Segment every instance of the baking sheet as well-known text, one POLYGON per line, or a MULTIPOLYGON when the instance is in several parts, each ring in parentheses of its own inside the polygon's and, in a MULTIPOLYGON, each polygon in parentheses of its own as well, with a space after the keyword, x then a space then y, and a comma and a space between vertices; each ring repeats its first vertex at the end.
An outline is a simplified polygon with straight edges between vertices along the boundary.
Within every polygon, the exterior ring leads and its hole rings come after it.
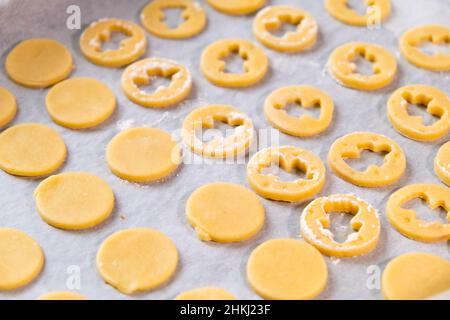
POLYGON ((116 17, 139 22, 139 13, 148 0, 0 0, 0 49, 2 66, 9 50, 18 42, 26 38, 47 37, 60 41, 72 51, 76 66, 72 76, 91 76, 106 82, 116 93, 118 104, 115 114, 99 127, 84 131, 74 131, 60 127, 52 122, 46 112, 44 102, 47 90, 26 89, 11 82, 1 68, 0 85, 15 93, 20 110, 13 123, 38 122, 50 125, 62 135, 68 147, 68 161, 59 171, 86 171, 97 175, 109 182, 116 195, 116 209, 111 218, 99 227, 88 231, 72 232, 55 229, 41 220, 35 209, 33 191, 41 180, 20 178, 0 172, 0 226, 18 228, 26 232, 39 242, 45 252, 46 259, 44 271, 32 284, 18 291, 0 293, 0 299, 33 299, 49 291, 74 289, 73 275, 79 270, 81 278, 79 292, 93 299, 172 299, 181 291, 203 286, 219 286, 227 289, 241 299, 259 299, 246 283, 245 270, 246 262, 252 249, 267 239, 286 237, 299 238, 299 219, 305 204, 287 204, 261 199, 266 209, 267 220, 263 230, 251 240, 228 245, 200 242, 184 217, 184 206, 187 198, 194 189, 209 182, 226 181, 246 185, 244 164, 186 164, 172 177, 163 183, 142 186, 123 181, 110 173, 105 162, 105 147, 111 138, 125 128, 137 126, 154 126, 172 132, 180 128, 184 116, 197 107, 210 103, 224 103, 234 105, 252 117, 256 129, 269 128, 261 110, 264 100, 271 91, 284 85, 307 84, 321 88, 333 98, 336 105, 333 123, 329 130, 317 137, 302 139, 280 134, 280 144, 299 146, 313 151, 325 161, 330 144, 341 135, 355 131, 366 130, 385 134, 399 143, 407 154, 408 168, 404 178, 392 186, 374 189, 358 188, 338 178, 328 169, 326 186, 320 194, 355 193, 380 210, 382 227, 380 242, 372 253, 353 259, 326 259, 329 270, 328 286, 318 299, 381 299, 376 277, 390 259, 405 252, 420 251, 433 253, 450 259, 450 243, 425 244, 404 238, 389 225, 384 213, 385 204, 391 192, 406 184, 422 182, 441 183, 433 173, 432 162, 438 148, 448 137, 432 143, 415 142, 399 135, 390 125, 386 116, 386 101, 395 88, 407 84, 422 83, 436 86, 450 94, 450 73, 432 73, 413 67, 400 57, 397 38, 410 27, 428 23, 449 24, 450 2, 446 0, 393 0, 393 13, 380 30, 351 27, 334 20, 324 11, 323 0, 267 0, 271 4, 289 4, 301 6, 315 16, 320 27, 320 37, 316 46, 308 52, 289 55, 265 49, 270 59, 271 71, 259 85, 246 89, 226 89, 213 86, 199 72, 199 57, 203 48, 215 40, 227 37, 239 37, 255 41, 251 33, 252 16, 235 17, 218 13, 201 0, 209 20, 207 28, 199 37, 188 40, 164 40, 148 35, 149 45, 146 57, 163 57, 173 59, 188 67, 192 74, 195 86, 188 99, 174 108, 159 110, 142 108, 127 100, 119 88, 122 69, 110 69, 92 65, 82 57, 78 45, 81 30, 67 30, 66 25, 66 8, 73 3, 80 7, 83 27, 96 19, 107 17, 116 17), (129 297, 106 285, 96 271, 95 258, 98 247, 105 238, 118 230, 139 226, 151 227, 163 231, 175 241, 180 253, 179 271, 168 284, 154 291, 129 297), (328 56, 335 47, 346 42, 359 40, 380 44, 398 56, 399 70, 395 83, 378 92, 364 92, 344 88, 335 83, 324 69, 328 56))

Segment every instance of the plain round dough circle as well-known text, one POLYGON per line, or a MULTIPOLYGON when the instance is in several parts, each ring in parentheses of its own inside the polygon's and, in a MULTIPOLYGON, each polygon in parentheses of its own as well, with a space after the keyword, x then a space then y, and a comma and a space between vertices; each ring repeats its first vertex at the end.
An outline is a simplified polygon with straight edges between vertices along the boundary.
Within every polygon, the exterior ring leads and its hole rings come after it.
POLYGON ((210 6, 211 6, 218 11, 231 15, 244 15, 252 13, 256 11, 265 5, 266 0, 207 0, 210 6))
POLYGON ((113 210, 114 206, 114 195, 112 190, 108 184, 100 178, 91 174, 82 172, 69 172, 52 176, 41 182, 35 191, 36 206, 41 217, 44 221, 53 226, 61 229, 76 230, 85 229, 96 226, 109 217, 113 210))
POLYGON ((201 288, 194 289, 180 293, 175 299, 178 300, 236 300, 236 297, 234 295, 223 289, 218 287, 205 287, 201 288))
POLYGON ((124 131, 115 136, 108 145, 106 155, 107 161, 110 168, 114 174, 123 179, 135 182, 151 182, 166 177, 176 170, 181 161, 181 151, 176 141, 172 138, 170 134, 162 130, 153 128, 133 128, 124 131))
POLYGON ((16 100, 13 94, 6 89, 2 87, 0 87, 0 128, 3 127, 9 123, 13 120, 17 112, 17 107, 16 100))
POLYGON ((62 126, 73 129, 83 129, 93 127, 98 125, 110 117, 114 111, 116 106, 116 99, 113 93, 109 87, 100 81, 92 78, 72 78, 59 83, 50 89, 46 98, 46 104, 47 110, 53 121, 62 126))
POLYGON ((247 268, 247 278, 251 286, 257 294, 266 299, 279 300, 297 300, 312 299, 319 295, 326 286, 328 274, 327 266, 320 252, 312 246, 303 241, 292 239, 273 239, 263 243, 253 250, 248 261, 247 268))
POLYGON ((97 267, 99 272, 105 281, 123 293, 130 294, 153 289, 168 281, 176 271, 178 260, 178 252, 176 247, 172 240, 159 231, 148 228, 135 228, 120 231, 115 233, 106 239, 102 244, 97 255, 97 267))
POLYGON ((383 272, 382 279, 382 292, 385 299, 396 300, 411 300, 426 299, 444 292, 450 289, 450 262, 436 255, 425 253, 408 253, 397 257, 390 261, 383 272))
POLYGON ((67 150, 63 140, 59 134, 53 129, 45 125, 34 123, 27 123, 13 126, 4 131, 0 135, 0 168, 10 174, 31 177, 47 175, 55 171, 62 165, 66 158, 67 150))
POLYGON ((256 194, 244 187, 236 184, 219 182, 205 185, 194 191, 189 198, 186 205, 186 213, 188 221, 195 229, 199 238, 204 241, 229 242, 233 242, 242 241, 250 238, 259 232, 264 224, 265 217, 264 208, 256 194))
POLYGON ((19 84, 29 87, 38 88, 44 88, 52 85, 68 77, 73 69, 73 61, 72 56, 69 50, 57 41, 50 39, 30 39, 21 42, 13 48, 7 57, 5 65, 6 71, 10 78, 19 84))
POLYGON ((88 299, 84 296, 80 294, 73 292, 50 292, 39 297, 38 300, 86 300, 88 299))
POLYGON ((44 255, 42 250, 38 244, 29 236, 25 233, 19 230, 8 228, 0 228, 0 291, 5 290, 12 290, 17 289, 26 285, 35 279, 41 271, 44 263, 44 255))

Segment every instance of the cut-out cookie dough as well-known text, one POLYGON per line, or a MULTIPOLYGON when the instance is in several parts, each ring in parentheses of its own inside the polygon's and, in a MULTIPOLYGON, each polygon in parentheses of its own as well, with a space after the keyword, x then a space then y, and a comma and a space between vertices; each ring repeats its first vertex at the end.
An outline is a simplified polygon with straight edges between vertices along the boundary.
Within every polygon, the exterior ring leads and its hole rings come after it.
POLYGON ((363 187, 377 187, 386 186, 396 182, 401 178, 406 168, 406 159, 403 151, 397 143, 388 137, 379 134, 368 132, 356 132, 344 136, 336 140, 331 147, 328 156, 328 161, 333 172, 341 178, 355 185, 363 187), (352 159, 359 158, 362 150, 369 150, 373 152, 386 152, 382 166, 371 165, 364 171, 360 171, 353 169, 350 165, 346 163, 345 159, 352 159))
POLYGON ((177 39, 190 38, 200 33, 204 29, 207 20, 206 15, 203 9, 198 3, 191 0, 156 0, 149 3, 143 10, 141 14, 141 22, 148 31, 157 36, 162 38, 177 39), (171 28, 167 25, 165 20, 166 18, 164 11, 167 9, 182 9, 182 14, 183 22, 179 24, 176 28, 171 28))
POLYGON ((247 265, 247 278, 251 286, 256 293, 265 299, 278 300, 298 300, 313 299, 321 293, 327 284, 328 273, 327 266, 320 252, 312 246, 303 241, 292 239, 273 239, 263 243, 253 250, 249 258, 247 265))
POLYGON ((0 228, 0 291, 5 290, 14 290, 22 287, 28 284, 38 276, 42 269, 44 262, 44 255, 42 250, 38 244, 29 236, 23 232, 15 229, 7 228, 0 228))
POLYGON ((119 177, 123 179, 135 182, 151 182, 166 177, 176 170, 181 162, 181 150, 170 134, 162 130, 154 128, 133 128, 124 131, 115 136, 107 146, 106 157, 107 162, 112 172, 119 177))
POLYGON ((66 158, 67 150, 64 141, 54 129, 45 125, 34 123, 14 125, 0 134, 0 168, 6 172, 13 175, 31 177, 47 175, 57 170, 64 162, 66 158))
POLYGON ((84 296, 80 294, 73 292, 50 292, 39 297, 38 300, 66 300, 64 301, 73 300, 86 300, 88 299, 84 296))
POLYGON ((187 291, 181 293, 174 299, 179 300, 236 300, 235 296, 227 291, 221 288, 215 287, 203 287, 205 288, 200 288, 187 291))
POLYGON ((11 79, 19 84, 29 87, 36 88, 44 88, 52 85, 68 77, 73 69, 73 61, 72 56, 69 50, 57 41, 50 39, 30 39, 21 42, 13 48, 7 57, 5 64, 6 72, 11 79))
POLYGON ((11 92, 6 89, 2 87, 0 87, 0 128, 4 127, 5 126, 13 120, 17 112, 17 105, 16 100, 14 96, 11 92))
POLYGON ((434 170, 435 172, 441 180, 442 181, 449 186, 450 186, 450 141, 441 146, 434 160, 434 170))
POLYGON ((71 172, 51 176, 40 183, 35 192, 35 196, 37 209, 42 219, 52 226, 63 229, 74 230, 86 229, 95 226, 99 224, 109 217, 114 207, 114 195, 112 189, 105 181, 98 177, 87 173, 79 172, 71 172))
POLYGON ((212 183, 203 186, 194 191, 189 198, 186 205, 186 215, 189 222, 195 230, 199 238, 204 241, 212 241, 225 243, 241 241, 249 239, 260 231, 264 224, 265 219, 264 208, 256 194, 244 187, 236 184, 226 183, 212 183))
POLYGON ((313 201, 305 208, 301 217, 301 233, 304 239, 313 245, 320 251, 328 256, 345 257, 352 257, 365 254, 373 250, 378 243, 380 231, 380 223, 377 211, 369 204, 353 195, 339 194, 318 198, 313 201), (335 212, 345 213, 355 215, 350 222, 351 226, 354 231, 344 242, 340 243, 335 240, 330 230, 330 219, 329 214, 335 212))
POLYGON ((433 54, 428 54, 421 49, 421 45, 428 42, 438 45, 439 44, 450 44, 450 27, 439 25, 424 25, 411 29, 404 33, 400 39, 400 49, 402 54, 405 58, 407 60, 418 67, 433 71, 450 71, 450 54, 443 52, 437 52, 433 54))
POLYGON ((207 0, 208 3, 215 9, 221 12, 232 15, 244 15, 252 13, 256 11, 265 5, 266 0, 229 0, 225 1, 221 0, 207 0))
POLYGON ((180 102, 188 96, 192 87, 192 79, 188 70, 183 66, 171 60, 159 58, 148 58, 136 62, 126 68, 122 75, 121 81, 123 90, 126 96, 132 101, 142 106, 147 107, 162 108, 170 106, 180 102), (148 93, 140 88, 150 84, 157 77, 163 77, 171 80, 169 87, 160 86, 152 93, 148 93))
POLYGON ((97 267, 99 272, 105 281, 107 283, 114 287, 124 294, 132 294, 143 291, 151 290, 164 284, 172 277, 176 270, 178 262, 178 252, 176 247, 171 239, 159 231, 148 228, 134 228, 116 232, 105 240, 102 244, 97 254, 97 267))
POLYGON ((385 299, 396 300, 415 300, 431 298, 450 289, 450 262, 438 256, 427 253, 408 253, 397 257, 390 261, 383 272, 382 279, 382 292, 385 299))
POLYGON ((302 85, 303 86, 291 86, 280 88, 271 93, 264 103, 264 114, 272 126, 287 134, 300 137, 309 137, 320 133, 326 130, 332 121, 334 106, 332 99, 324 92, 314 87, 302 85), (290 104, 297 104, 304 108, 311 108, 320 107, 320 115, 318 119, 308 115, 302 115, 299 117, 292 116, 287 113, 285 109, 290 104))
POLYGON ((258 13, 253 24, 253 32, 257 40, 269 48, 282 52, 299 52, 311 47, 316 43, 318 31, 318 26, 313 16, 301 9, 296 7, 284 5, 266 7, 258 13), (296 26, 296 31, 287 32, 283 37, 275 36, 271 31, 279 30, 283 23, 288 23, 296 26))
POLYGON ((347 0, 326 0, 325 5, 326 9, 331 16, 346 24, 356 26, 366 26, 368 27, 379 24, 389 16, 391 11, 391 5, 390 0, 364 0, 367 7, 366 14, 361 16, 357 11, 350 7, 347 0))
POLYGON ((397 64, 395 56, 382 47, 374 44, 358 42, 352 42, 343 45, 335 49, 330 56, 328 63, 328 68, 333 78, 339 83, 347 87, 362 90, 376 90, 388 85, 394 80, 397 70, 397 64), (373 74, 366 75, 358 73, 355 61, 359 58, 363 58, 373 63, 373 74))
POLYGON ((247 167, 247 179, 254 190, 260 195, 268 199, 294 202, 299 201, 303 201, 310 198, 321 191, 325 183, 325 168, 320 158, 311 152, 300 148, 289 146, 282 146, 263 149, 254 155, 250 160, 247 167), (267 174, 263 173, 264 169, 269 167, 273 164, 279 165, 280 170, 291 172, 298 170, 305 172, 305 178, 300 178, 294 181, 281 181, 279 176, 272 174, 267 174))
POLYGON ((430 141, 438 139, 446 135, 450 129, 450 100, 445 93, 434 87, 426 85, 409 85, 397 89, 391 96, 388 101, 388 107, 387 112, 389 121, 397 131, 408 138, 420 141, 430 141), (439 117, 438 120, 429 125, 424 125, 422 116, 414 116, 409 114, 408 110, 409 104, 424 105, 429 114, 439 117))
POLYGON ((185 119, 183 123, 182 134, 184 143, 190 147, 192 151, 203 156, 214 158, 224 158, 233 157, 248 150, 254 138, 254 128, 251 119, 246 115, 236 108, 228 105, 211 105, 199 108, 191 112, 185 119), (216 135, 210 140, 205 142, 197 136, 199 130, 208 129, 213 129, 216 122, 223 122, 235 128, 232 134, 226 136, 216 135))
POLYGON ((413 184, 404 187, 394 192, 390 197, 387 203, 386 210, 387 216, 391 224, 402 234, 412 239, 425 242, 433 242, 450 240, 450 193, 450 189, 440 185, 432 184, 413 184), (421 199, 425 201, 432 210, 440 207, 447 211, 447 219, 449 222, 445 224, 438 221, 427 221, 418 219, 415 211, 411 209, 407 209, 402 206, 413 199, 421 199))
POLYGON ((47 110, 53 121, 62 126, 73 129, 83 129, 96 126, 108 119, 114 111, 116 106, 116 100, 114 94, 108 86, 98 80, 91 78, 73 78, 61 82, 51 88, 46 97, 46 104, 47 110))
POLYGON ((119 67, 127 65, 136 60, 145 53, 147 46, 147 40, 145 32, 142 28, 130 21, 115 19, 101 19, 89 25, 83 32, 80 38, 80 47, 83 54, 89 61, 100 66, 111 67, 119 67), (119 33, 127 37, 121 41, 117 49, 104 49, 104 44, 112 40, 113 36, 119 33))
POLYGON ((223 39, 210 44, 203 52, 201 58, 201 70, 205 77, 212 83, 218 86, 227 87, 248 87, 262 80, 268 71, 269 65, 269 60, 263 50, 248 40, 238 39, 223 39), (240 57, 245 60, 243 67, 244 69, 242 73, 232 73, 226 71, 226 62, 223 60, 231 54, 239 54, 240 57))

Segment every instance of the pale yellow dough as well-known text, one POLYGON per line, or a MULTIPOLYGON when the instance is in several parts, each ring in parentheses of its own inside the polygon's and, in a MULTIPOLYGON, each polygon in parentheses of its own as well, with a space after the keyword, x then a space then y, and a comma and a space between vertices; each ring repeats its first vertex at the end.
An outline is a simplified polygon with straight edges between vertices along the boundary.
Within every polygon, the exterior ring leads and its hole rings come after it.
POLYGON ((178 300, 236 300, 235 296, 227 291, 221 288, 215 287, 202 287, 204 288, 199 288, 183 292, 178 295, 175 299, 178 300))
POLYGON ((17 112, 17 105, 16 100, 13 94, 6 89, 2 87, 0 87, 0 128, 5 126, 13 120, 17 112))
POLYGON ((84 296, 80 294, 73 292, 50 292, 39 297, 38 300, 86 300, 88 299, 84 296))
POLYGON ((319 295, 326 286, 328 274, 327 266, 320 252, 312 246, 303 241, 292 239, 274 239, 265 242, 253 250, 248 261, 247 268, 247 278, 251 286, 257 294, 266 299, 279 300, 299 300, 312 299, 319 295))
POLYGON ((438 256, 427 253, 408 253, 397 257, 390 261, 383 272, 382 279, 382 292, 385 299, 396 300, 415 300, 431 298, 450 289, 450 262, 438 256))
POLYGON ((205 185, 199 188, 191 194, 186 205, 186 213, 188 221, 195 229, 199 238, 204 241, 227 242, 233 242, 242 241, 250 238, 259 232, 263 226, 265 219, 264 208, 256 194, 244 187, 236 184, 218 182, 205 185))
POLYGON ((30 237, 25 233, 19 230, 8 228, 0 228, 0 291, 7 290, 12 290, 20 288, 28 284, 36 278, 41 271, 44 263, 44 255, 42 250, 38 244, 30 237))
POLYGON ((120 231, 115 233, 106 239, 102 244, 97 255, 97 267, 100 274, 106 282, 120 291, 125 294, 130 294, 153 289, 165 283, 172 277, 176 270, 178 261, 178 252, 176 247, 172 240, 159 231, 148 228, 135 228, 120 231))
POLYGON ((448 142, 441 146, 434 160, 434 170, 435 172, 441 180, 443 182, 449 186, 450 186, 450 141, 448 141, 448 142))
POLYGON ((91 78, 72 78, 59 83, 50 89, 47 95, 46 100, 47 110, 53 121, 62 126, 73 129, 83 129, 93 127, 108 119, 114 111, 116 106, 116 100, 114 94, 108 86, 98 80, 91 78))
POLYGON ((207 0, 208 3, 215 9, 221 12, 232 15, 243 15, 252 13, 256 11, 265 5, 266 0, 225 0, 227 1, 221 0, 207 0))
POLYGON ((107 146, 106 157, 107 162, 112 172, 119 177, 123 179, 135 182, 151 182, 166 177, 176 170, 181 162, 181 150, 176 141, 172 138, 170 134, 162 130, 153 128, 133 128, 124 131, 115 136, 107 146))
POLYGON ((114 195, 112 190, 106 182, 100 178, 89 173, 77 172, 69 172, 51 176, 41 182, 35 191, 35 197, 37 209, 42 219, 52 226, 63 229, 74 230, 86 229, 95 226, 99 224, 109 217, 114 207, 114 195))
POLYGON ((57 41, 50 39, 29 39, 21 42, 13 48, 7 57, 5 64, 6 71, 10 78, 19 84, 29 87, 36 88, 44 88, 52 85, 68 77, 73 69, 73 61, 72 56, 69 50, 57 41))
POLYGON ((21 176, 27 176, 31 177, 47 175, 58 169, 65 162, 67 150, 63 140, 55 130, 45 125, 34 123, 28 123, 14 126, 4 131, 0 135, 0 168, 10 174, 21 176))

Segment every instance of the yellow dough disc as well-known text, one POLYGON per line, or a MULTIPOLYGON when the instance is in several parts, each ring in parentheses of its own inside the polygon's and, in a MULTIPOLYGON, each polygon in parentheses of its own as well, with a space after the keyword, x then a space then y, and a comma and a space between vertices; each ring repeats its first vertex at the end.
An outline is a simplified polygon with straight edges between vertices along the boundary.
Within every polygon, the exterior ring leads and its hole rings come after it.
POLYGON ((312 246, 303 241, 291 239, 274 239, 265 242, 254 249, 249 258, 247 265, 247 278, 251 286, 256 293, 265 299, 278 300, 301 300, 312 299, 319 295, 326 286, 328 274, 327 266, 320 252, 312 246))
POLYGON ((174 299, 179 300, 236 300, 235 296, 227 291, 221 288, 215 287, 203 287, 205 288, 200 288, 187 291, 181 293, 174 299))
POLYGON ((436 25, 423 25, 425 26, 420 26, 407 31, 400 39, 400 50, 403 56, 411 63, 418 67, 433 71, 450 71, 450 54, 441 51, 433 54, 427 54, 419 47, 426 42, 430 42, 436 45, 449 43, 450 35, 450 28, 446 26, 436 25))
POLYGON ((97 254, 97 267, 100 274, 107 283, 116 288, 123 293, 130 294, 153 289, 165 283, 172 277, 176 270, 178 261, 178 252, 176 247, 172 240, 159 231, 148 228, 135 228, 120 231, 115 233, 106 239, 102 244, 97 254))
POLYGON ((106 182, 98 177, 87 173, 79 172, 70 172, 51 176, 40 183, 35 192, 35 196, 37 209, 42 219, 52 226, 63 229, 74 230, 86 229, 95 226, 99 224, 109 217, 114 207, 114 195, 112 190, 106 182))
POLYGON ((126 96, 133 102, 145 107, 164 108, 178 103, 185 99, 190 93, 192 86, 192 79, 189 71, 183 66, 169 59, 155 58, 148 58, 136 62, 126 68, 122 75, 121 81, 123 90, 126 96), (166 87, 162 86, 158 87, 152 94, 148 93, 139 87, 149 85, 157 77, 163 77, 171 80, 170 84, 166 87))
POLYGON ((238 39, 223 39, 210 44, 203 52, 201 56, 201 70, 205 77, 212 83, 218 86, 225 87, 248 87, 258 82, 263 79, 267 72, 269 67, 269 62, 268 58, 263 50, 248 40, 238 39), (240 57, 245 60, 242 73, 234 73, 226 72, 226 62, 223 60, 231 54, 239 54, 240 57))
POLYGON ((41 271, 44 263, 44 255, 42 250, 38 244, 33 239, 23 232, 15 229, 5 228, 0 228, 0 291, 5 290, 12 290, 20 288, 28 284, 36 278, 41 271))
POLYGON ((47 110, 53 121, 62 126, 73 129, 81 129, 93 127, 108 119, 114 111, 116 106, 116 100, 114 94, 108 86, 98 80, 91 78, 72 78, 59 83, 50 89, 47 95, 46 100, 47 110))
POLYGON ((391 9, 391 5, 390 0, 363 0, 367 7, 366 13, 365 15, 361 15, 355 10, 349 6, 348 0, 326 0, 325 5, 326 9, 331 16, 346 24, 356 26, 368 26, 380 24, 383 21, 390 15, 391 9))
POLYGON ((283 146, 281 147, 274 147, 261 150, 250 159, 247 166, 247 179, 254 190, 260 195, 268 199, 294 202, 303 201, 311 197, 320 192, 325 183, 325 168, 320 158, 311 152, 300 148, 289 146, 283 146), (273 163, 277 165, 282 169, 288 172, 293 172, 297 170, 305 171, 305 178, 300 178, 293 181, 281 181, 280 177, 274 174, 264 174, 263 170, 270 167, 273 163))
POLYGON ((185 119, 183 123, 182 134, 184 143, 190 147, 192 151, 203 156, 214 158, 230 158, 247 151, 252 143, 254 138, 254 129, 252 121, 249 117, 236 108, 228 105, 211 105, 199 108, 191 112, 185 119), (210 141, 204 142, 197 135, 199 130, 214 128, 216 122, 222 122, 234 127, 233 134, 230 134, 225 137, 221 135, 215 135, 210 141))
POLYGON ((397 89, 391 96, 388 101, 388 110, 387 108, 388 119, 397 131, 408 138, 420 141, 431 141, 441 138, 447 134, 450 129, 450 100, 444 92, 434 87, 426 85, 409 85, 397 89), (425 125, 421 116, 410 115, 408 111, 409 104, 425 105, 427 113, 440 118, 429 125, 425 125))
POLYGON ((434 170, 435 172, 441 180, 442 181, 449 186, 450 186, 450 141, 442 145, 437 154, 434 160, 434 170))
POLYGON ((73 292, 50 292, 39 297, 38 300, 86 300, 88 299, 84 296, 80 294, 73 292))
POLYGON ((382 279, 382 292, 385 299, 396 300, 415 300, 431 298, 450 289, 450 262, 438 256, 427 253, 408 253, 397 257, 390 261, 383 272, 382 279))
POLYGON ((380 233, 380 223, 377 211, 369 204, 353 195, 337 194, 326 197, 322 197, 314 200, 305 208, 301 217, 301 233, 304 239, 313 245, 320 251, 325 254, 330 256, 345 257, 352 257, 365 254, 373 250, 376 246, 378 242, 380 233), (351 227, 354 233, 350 234, 344 242, 340 243, 334 240, 333 234, 329 231, 330 225, 330 213, 336 212, 350 214, 354 216, 350 222, 351 227))
POLYGON ((317 23, 313 16, 301 9, 296 7, 284 5, 267 7, 259 12, 256 17, 253 24, 253 32, 257 40, 269 48, 282 52, 299 52, 309 48, 315 44, 317 39, 318 29, 317 23), (281 28, 284 23, 288 23, 296 26, 296 30, 285 33, 282 37, 275 36, 272 32, 281 28))
POLYGON ((334 106, 332 99, 324 92, 314 87, 302 85, 303 86, 289 86, 277 89, 270 94, 266 100, 264 106, 264 114, 272 126, 287 134, 300 137, 307 137, 316 135, 326 130, 332 121, 334 106), (320 107, 320 115, 318 119, 308 115, 302 115, 299 117, 292 116, 287 113, 285 109, 288 105, 293 103, 301 104, 301 108, 307 108, 311 109, 316 107, 320 107))
POLYGON ((135 182, 151 182, 166 177, 176 170, 181 161, 181 150, 170 134, 162 130, 153 128, 133 128, 124 131, 115 136, 108 145, 106 153, 106 160, 112 172, 119 177, 123 179, 135 182))
POLYGON ((136 60, 145 53, 147 46, 147 40, 145 32, 141 27, 130 21, 115 19, 100 19, 87 27, 83 32, 80 38, 80 47, 83 54, 89 61, 100 66, 111 67, 119 67, 127 65, 136 60), (110 41, 115 34, 122 34, 127 37, 120 42, 118 49, 103 49, 104 44, 110 41))
POLYGON ((225 0, 227 1, 221 0, 207 0, 208 3, 215 9, 221 12, 232 15, 243 15, 252 13, 256 11, 265 5, 266 0, 225 0))
POLYGON ((55 130, 45 125, 34 123, 14 125, 0 134, 0 168, 6 172, 13 175, 33 177, 47 175, 57 170, 65 162, 67 150, 63 140, 55 130))
POLYGON ((13 120, 17 112, 17 107, 16 100, 13 94, 6 89, 2 87, 0 87, 0 128, 5 126, 13 120))
POLYGON ((228 183, 212 183, 203 186, 194 191, 189 198, 186 205, 186 215, 189 222, 194 228, 199 238, 204 241, 212 241, 224 243, 242 241, 250 238, 255 235, 260 231, 264 224, 265 219, 264 208, 256 194, 244 187, 239 185, 228 183))
POLYGON ((392 194, 387 202, 386 211, 389 222, 402 234, 412 239, 425 242, 433 242, 450 240, 450 193, 450 189, 440 185, 434 184, 412 184, 399 189, 392 194), (438 221, 427 221, 418 219, 415 211, 411 209, 407 209, 402 206, 413 199, 421 199, 425 201, 432 210, 440 207, 444 209, 447 213, 446 217, 449 222, 445 224, 438 221))
POLYGON ((5 63, 6 71, 10 78, 17 83, 28 87, 37 88, 44 88, 52 85, 68 77, 73 69, 73 61, 72 56, 69 50, 57 41, 50 39, 30 39, 21 42, 10 51, 5 63))
POLYGON ((145 7, 141 13, 141 22, 148 31, 157 36, 162 38, 179 39, 190 38, 200 33, 205 27, 207 19, 204 10, 198 3, 191 0, 154 0, 145 7), (166 18, 164 11, 166 9, 181 9, 182 11, 181 15, 184 20, 175 28, 171 28, 167 25, 165 20, 166 18))
POLYGON ((350 42, 335 49, 330 56, 328 63, 328 69, 335 80, 339 83, 347 87, 362 90, 377 90, 390 84, 394 79, 397 72, 397 64, 395 56, 382 47, 374 44, 358 42, 350 42), (372 69, 374 73, 368 75, 358 73, 355 62, 358 57, 363 58, 373 63, 372 69))
POLYGON ((379 134, 368 132, 355 132, 344 136, 336 140, 331 147, 328 156, 328 162, 333 172, 341 178, 355 185, 363 187, 377 187, 386 186, 394 183, 400 179, 405 171, 406 167, 406 158, 402 149, 396 142, 389 138, 379 134), (374 152, 386 152, 382 166, 372 165, 368 166, 366 170, 360 171, 352 168, 344 159, 354 159, 359 158, 362 150, 368 150, 374 152))

